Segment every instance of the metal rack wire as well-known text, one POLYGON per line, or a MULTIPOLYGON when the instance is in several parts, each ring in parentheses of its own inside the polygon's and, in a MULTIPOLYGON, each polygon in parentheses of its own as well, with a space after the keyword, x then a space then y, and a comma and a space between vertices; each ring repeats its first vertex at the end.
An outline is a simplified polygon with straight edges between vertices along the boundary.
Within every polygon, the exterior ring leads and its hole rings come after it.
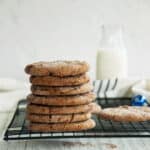
MULTIPOLYGON (((95 137, 93 138, 108 137, 150 137, 150 121, 133 123, 132 122, 126 123, 120 122, 116 122, 103 120, 95 116, 93 116, 93 118, 96 122, 96 127, 93 129, 85 131, 77 132, 62 132, 54 133, 50 132, 46 133, 36 132, 31 132, 27 129, 27 125, 28 123, 25 118, 25 114, 26 100, 21 100, 18 104, 17 108, 11 121, 4 135, 4 140, 23 140, 38 139, 42 139, 71 138, 88 138, 95 137)), ((103 107, 114 107, 120 105, 129 105, 130 103, 130 98, 97 98, 97 103, 103 107)))

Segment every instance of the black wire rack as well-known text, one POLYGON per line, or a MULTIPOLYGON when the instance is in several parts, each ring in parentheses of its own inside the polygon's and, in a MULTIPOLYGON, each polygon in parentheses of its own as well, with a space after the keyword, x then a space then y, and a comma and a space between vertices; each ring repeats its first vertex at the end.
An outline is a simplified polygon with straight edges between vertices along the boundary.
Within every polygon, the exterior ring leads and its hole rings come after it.
MULTIPOLYGON (((150 121, 140 122, 135 123, 129 122, 130 123, 119 122, 115 122, 108 120, 103 120, 96 116, 93 116, 93 118, 96 122, 96 127, 90 130, 77 132, 49 132, 45 133, 39 132, 32 132, 27 129, 28 122, 26 121, 25 116, 25 110, 27 102, 26 100, 22 100, 18 103, 17 108, 11 121, 7 128, 7 129, 4 135, 4 140, 20 140, 41 139, 46 139, 67 138, 87 138, 114 137, 150 137, 150 121)), ((97 103, 103 107, 113 107, 121 105, 129 105, 130 103, 130 98, 97 98, 97 103)))

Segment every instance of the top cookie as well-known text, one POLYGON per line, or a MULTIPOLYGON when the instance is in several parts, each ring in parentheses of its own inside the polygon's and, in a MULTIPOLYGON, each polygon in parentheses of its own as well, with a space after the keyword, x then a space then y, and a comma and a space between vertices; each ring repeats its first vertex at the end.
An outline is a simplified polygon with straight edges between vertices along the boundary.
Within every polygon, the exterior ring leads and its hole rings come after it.
POLYGON ((38 62, 31 64, 27 65, 25 68, 25 72, 28 74, 35 76, 50 76, 48 75, 57 76, 63 77, 68 76, 73 76, 85 73, 86 72, 89 70, 89 65, 84 61, 58 61, 48 62, 40 61, 42 62, 38 62))

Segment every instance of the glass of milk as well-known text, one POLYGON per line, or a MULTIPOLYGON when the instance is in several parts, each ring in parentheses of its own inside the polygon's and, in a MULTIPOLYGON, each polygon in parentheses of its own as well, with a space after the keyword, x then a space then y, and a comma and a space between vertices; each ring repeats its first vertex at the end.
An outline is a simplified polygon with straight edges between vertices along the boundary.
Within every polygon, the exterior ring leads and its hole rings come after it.
POLYGON ((101 37, 100 44, 99 48, 97 52, 97 73, 97 79, 107 79, 122 78, 126 78, 127 76, 127 54, 122 38, 122 30, 121 26, 117 25, 102 25, 101 28, 101 37))

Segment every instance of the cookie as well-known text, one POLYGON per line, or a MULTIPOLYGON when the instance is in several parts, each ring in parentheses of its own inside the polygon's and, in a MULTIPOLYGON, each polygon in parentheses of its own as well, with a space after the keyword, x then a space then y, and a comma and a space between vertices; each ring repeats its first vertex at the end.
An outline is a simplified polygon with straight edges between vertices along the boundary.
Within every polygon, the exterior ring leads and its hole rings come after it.
POLYGON ((87 74, 84 74, 75 76, 71 77, 73 76, 68 77, 64 77, 48 76, 41 76, 43 77, 37 76, 31 76, 30 78, 30 82, 34 85, 49 86, 68 86, 77 85, 81 85, 81 84, 89 82, 89 76, 87 74))
POLYGON ((87 130, 95 127, 96 124, 95 123, 92 119, 89 119, 89 120, 81 122, 68 123, 64 123, 50 124, 46 124, 34 123, 30 122, 29 126, 29 130, 33 131, 44 132, 61 132, 78 131, 87 130))
POLYGON ((76 95, 85 93, 90 92, 93 88, 93 86, 89 83, 85 83, 85 84, 78 86, 71 86, 61 87, 57 87, 41 86, 36 86, 32 85, 31 88, 32 93, 36 95, 44 95, 42 96, 46 95, 44 96, 48 95, 46 96, 51 95, 51 96, 54 95, 52 96, 57 95, 76 95))
POLYGON ((91 118, 91 113, 87 112, 87 113, 72 114, 64 115, 41 115, 31 114, 27 114, 27 119, 32 122, 47 123, 65 123, 76 122, 83 121, 87 120, 91 118))
POLYGON ((101 106, 96 103, 92 103, 90 104, 91 110, 90 112, 93 114, 99 114, 100 113, 102 109, 101 110, 101 106))
POLYGON ((149 107, 145 107, 144 105, 144 107, 132 106, 119 106, 121 107, 110 108, 106 108, 102 110, 101 109, 100 116, 102 118, 108 120, 118 121, 121 122, 137 122, 150 120, 150 109, 149 107))
POLYGON ((32 114, 70 114, 83 113, 88 112, 92 110, 91 103, 89 104, 84 105, 70 106, 42 106, 38 105, 28 104, 27 109, 27 113, 32 114))
POLYGON ((89 65, 84 61, 58 61, 46 62, 43 61, 39 62, 27 65, 25 68, 25 72, 28 74, 36 76, 57 76, 62 77, 69 76, 73 76, 85 73, 86 72, 89 70, 89 65))
POLYGON ((133 106, 135 107, 127 106, 121 106, 124 107, 128 107, 128 109, 132 109, 131 108, 136 110, 137 109, 138 109, 145 112, 150 113, 150 107, 146 106, 138 107, 140 106, 133 106))
POLYGON ((30 103, 43 105, 60 106, 79 105, 87 104, 95 100, 95 98, 96 98, 94 93, 90 92, 88 93, 79 95, 67 96, 39 96, 31 94, 27 96, 27 99, 30 103))

